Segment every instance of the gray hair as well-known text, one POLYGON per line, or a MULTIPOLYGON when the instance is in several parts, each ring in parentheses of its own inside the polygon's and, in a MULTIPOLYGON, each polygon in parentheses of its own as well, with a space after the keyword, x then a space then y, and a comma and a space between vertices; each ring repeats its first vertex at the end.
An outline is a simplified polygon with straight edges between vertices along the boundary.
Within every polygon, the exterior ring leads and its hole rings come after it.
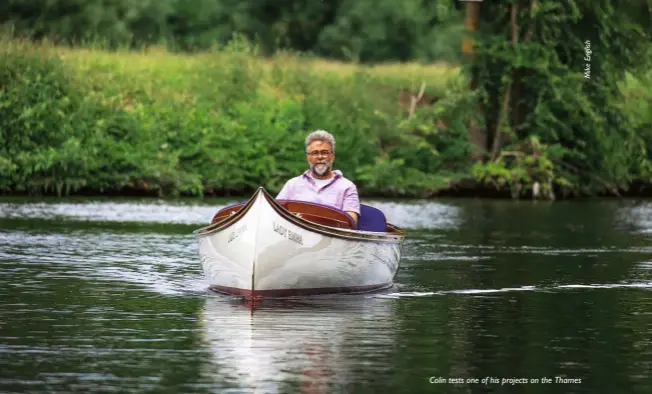
POLYGON ((306 148, 306 152, 308 152, 308 148, 310 144, 314 141, 318 141, 319 140, 327 142, 331 145, 333 153, 335 152, 335 140, 332 134, 324 130, 316 130, 311 133, 306 137, 305 144, 306 148))

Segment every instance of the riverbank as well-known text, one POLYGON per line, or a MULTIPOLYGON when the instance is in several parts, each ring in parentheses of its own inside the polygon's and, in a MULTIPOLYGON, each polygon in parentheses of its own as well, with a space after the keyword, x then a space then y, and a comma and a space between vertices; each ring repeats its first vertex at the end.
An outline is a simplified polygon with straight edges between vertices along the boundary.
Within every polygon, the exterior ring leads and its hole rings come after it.
MULTIPOLYGON (((427 194, 408 196, 390 192, 379 191, 369 192, 363 189, 360 190, 360 198, 365 199, 383 198, 398 199, 404 199, 425 198, 429 199, 446 198, 453 198, 466 199, 471 198, 494 199, 516 199, 510 190, 498 188, 469 179, 455 184, 450 187, 429 191, 427 194)), ((199 195, 181 194, 163 194, 157 190, 148 190, 141 188, 124 187, 120 188, 99 190, 90 188, 82 188, 68 191, 65 195, 72 197, 92 198, 101 197, 114 198, 151 198, 166 197, 173 198, 177 197, 192 198, 214 198, 229 197, 244 201, 250 197, 256 189, 230 190, 216 190, 199 195)), ((562 190, 554 189, 553 200, 579 200, 599 198, 607 199, 616 198, 652 198, 652 182, 647 182, 636 181, 631 184, 628 189, 608 190, 591 196, 587 195, 564 195, 562 190)), ((0 191, 0 197, 42 197, 49 198, 61 195, 55 190, 37 192, 19 191, 0 191)), ((550 200, 547 196, 539 195, 535 198, 532 189, 521 191, 517 199, 537 199, 550 200)), ((271 194, 276 194, 278 190, 270 190, 271 194)))
MULTIPOLYGON (((391 64, 364 66, 328 61, 290 53, 279 54, 269 59, 257 55, 254 47, 241 41, 208 53, 188 55, 174 54, 155 48, 137 52, 66 48, 5 39, 0 44, 0 86, 4 87, 0 116, 2 139, 0 146, 0 194, 36 194, 202 196, 247 195, 260 185, 275 193, 286 180, 304 171, 303 139, 310 130, 327 129, 337 137, 336 166, 358 185, 362 196, 409 197, 453 196, 513 197, 526 198, 535 181, 559 189, 554 198, 585 194, 581 181, 551 174, 556 170, 537 150, 524 151, 525 160, 514 165, 473 162, 466 124, 474 112, 473 96, 459 67, 449 65, 391 64)), ((624 83, 632 116, 638 116, 643 127, 649 115, 641 106, 651 96, 632 75, 624 83)), ((618 190, 621 186, 604 184, 604 190, 618 190)))

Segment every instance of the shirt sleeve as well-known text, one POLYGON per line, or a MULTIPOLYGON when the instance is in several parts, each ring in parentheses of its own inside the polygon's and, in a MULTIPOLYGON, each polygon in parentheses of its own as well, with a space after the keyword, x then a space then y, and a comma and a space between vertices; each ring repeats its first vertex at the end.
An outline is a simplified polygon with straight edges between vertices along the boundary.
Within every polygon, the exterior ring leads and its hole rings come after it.
POLYGON ((356 213, 360 216, 360 203, 357 188, 355 185, 352 185, 346 189, 344 193, 344 198, 342 211, 351 211, 356 213))
POLYGON ((288 200, 292 199, 291 197, 291 193, 292 189, 291 182, 292 181, 288 180, 283 187, 279 193, 276 197, 276 200, 288 200))

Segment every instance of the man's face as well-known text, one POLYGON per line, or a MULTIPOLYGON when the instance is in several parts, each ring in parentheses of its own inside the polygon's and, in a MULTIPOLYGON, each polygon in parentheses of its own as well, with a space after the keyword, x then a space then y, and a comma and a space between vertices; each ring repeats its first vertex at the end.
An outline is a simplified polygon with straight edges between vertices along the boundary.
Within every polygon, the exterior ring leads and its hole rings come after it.
POLYGON ((316 175, 321 176, 327 175, 332 168, 332 166, 335 156, 332 151, 331 144, 325 141, 316 140, 310 143, 308 147, 307 160, 310 166, 310 168, 316 175))

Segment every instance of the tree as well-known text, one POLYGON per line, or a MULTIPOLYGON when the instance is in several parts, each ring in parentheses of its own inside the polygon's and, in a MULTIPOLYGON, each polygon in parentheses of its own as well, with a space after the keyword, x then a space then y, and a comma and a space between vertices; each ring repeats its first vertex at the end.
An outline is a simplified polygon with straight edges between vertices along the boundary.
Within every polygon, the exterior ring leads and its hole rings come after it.
POLYGON ((641 0, 625 8, 618 6, 607 0, 578 0, 548 2, 539 0, 503 0, 482 3, 478 31, 475 35, 475 62, 466 69, 473 74, 482 98, 481 107, 485 122, 487 160, 507 167, 526 166, 527 172, 512 173, 520 181, 562 185, 579 184, 587 185, 581 192, 590 192, 606 187, 615 192, 631 180, 631 169, 641 160, 650 159, 640 148, 642 137, 634 133, 618 104, 622 99, 617 85, 627 71, 641 66, 641 53, 646 53, 650 38, 650 0, 641 0), (545 179, 531 179, 536 166, 541 164, 543 149, 547 152, 544 156, 554 162, 554 169, 547 171, 545 179), (510 145, 529 160, 506 159, 503 148, 510 145))

